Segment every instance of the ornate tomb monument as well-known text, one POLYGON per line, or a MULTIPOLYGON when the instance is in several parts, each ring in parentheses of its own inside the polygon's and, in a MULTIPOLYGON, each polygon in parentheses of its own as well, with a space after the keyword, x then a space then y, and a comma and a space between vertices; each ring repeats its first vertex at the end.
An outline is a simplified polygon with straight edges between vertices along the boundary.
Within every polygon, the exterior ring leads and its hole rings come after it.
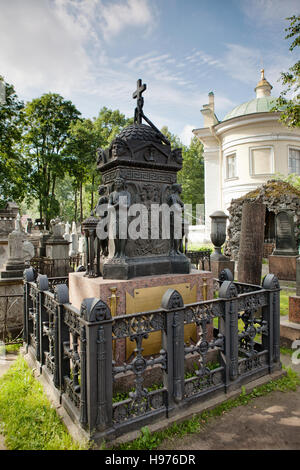
MULTIPOLYGON (((174 237, 174 214, 170 212, 170 238, 164 238, 164 218, 160 213, 154 212, 159 206, 170 207, 183 206, 180 196, 181 188, 176 182, 177 173, 182 167, 182 160, 181 149, 172 150, 169 141, 144 114, 143 109, 144 100, 142 94, 146 89, 146 85, 138 79, 137 88, 132 97, 137 99, 137 106, 135 112, 134 124, 127 126, 112 142, 107 150, 98 149, 98 168, 102 175, 102 183, 99 203, 104 200, 108 202, 108 211, 114 209, 116 225, 115 235, 111 235, 110 225, 110 236, 113 240, 109 247, 109 254, 103 266, 103 279, 128 279, 140 276, 175 273, 185 274, 190 272, 190 263, 188 258, 180 251, 181 239, 174 237), (143 238, 133 239, 130 235, 130 223, 136 218, 133 210, 134 204, 141 204, 146 208, 142 225, 148 225, 146 234, 143 238), (124 221, 128 208, 128 220, 122 224, 122 217, 124 221), (150 212, 152 206, 155 205, 154 211, 150 212), (142 118, 148 123, 143 125, 142 118)), ((97 207, 95 212, 100 214, 97 207)))
MULTIPOLYGON (((83 223, 83 230, 87 249, 86 272, 69 273, 70 302, 79 309, 83 299, 91 297, 99 298, 109 306, 113 316, 118 315, 149 311, 160 307, 163 295, 170 288, 177 289, 186 304, 213 297, 213 278, 211 272, 191 270, 190 261, 184 254, 182 245, 183 227, 183 203, 181 199, 181 187, 177 182, 177 173, 182 167, 181 149, 172 149, 168 140, 143 113, 144 100, 142 94, 147 87, 138 79, 137 88, 132 97, 137 100, 133 124, 123 129, 106 150, 97 149, 97 166, 102 175, 102 181, 99 190, 99 199, 94 211, 83 223)), ((114 354, 114 358, 119 364, 133 353, 134 345, 132 341, 119 339, 114 354)), ((143 344, 145 355, 158 353, 161 348, 161 338, 159 332, 150 334, 143 344)), ((197 341, 197 330, 193 325, 185 327, 184 333, 186 342, 197 341)))

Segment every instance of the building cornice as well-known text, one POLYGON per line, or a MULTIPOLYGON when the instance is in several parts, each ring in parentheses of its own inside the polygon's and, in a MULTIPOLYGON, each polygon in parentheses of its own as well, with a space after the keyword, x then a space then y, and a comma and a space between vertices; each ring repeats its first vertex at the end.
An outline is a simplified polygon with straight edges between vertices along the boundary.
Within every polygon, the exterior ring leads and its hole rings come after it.
POLYGON ((242 138, 232 140, 227 142, 222 145, 222 150, 225 151, 233 146, 245 144, 258 142, 275 141, 286 141, 284 140, 299 142, 300 144, 300 136, 288 134, 272 134, 267 133, 265 134, 259 134, 254 136, 248 137, 240 137, 242 138))
POLYGON ((221 134, 226 131, 230 130, 237 127, 244 126, 249 124, 253 124, 270 121, 279 121, 279 117, 280 113, 276 112, 277 113, 271 113, 268 112, 264 113, 255 113, 242 116, 239 116, 232 118, 214 126, 214 129, 217 135, 221 134))

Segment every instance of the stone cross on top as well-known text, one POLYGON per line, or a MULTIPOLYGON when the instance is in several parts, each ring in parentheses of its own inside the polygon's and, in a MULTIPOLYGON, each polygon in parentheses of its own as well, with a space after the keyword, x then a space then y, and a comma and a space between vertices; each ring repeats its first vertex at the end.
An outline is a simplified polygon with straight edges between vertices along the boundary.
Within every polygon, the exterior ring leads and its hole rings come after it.
POLYGON ((133 94, 133 99, 137 99, 137 107, 135 108, 134 123, 141 124, 142 122, 143 110, 142 110, 144 102, 144 97, 143 99, 142 94, 146 89, 147 88, 146 84, 142 84, 142 80, 138 78, 137 83, 137 88, 135 92, 133 94))

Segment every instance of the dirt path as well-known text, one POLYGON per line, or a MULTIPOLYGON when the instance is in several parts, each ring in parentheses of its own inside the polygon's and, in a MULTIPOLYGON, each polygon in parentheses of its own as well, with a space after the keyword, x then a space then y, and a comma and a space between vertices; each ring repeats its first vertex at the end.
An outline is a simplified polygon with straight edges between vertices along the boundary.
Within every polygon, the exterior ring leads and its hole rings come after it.
MULTIPOLYGON (((295 392, 273 392, 265 396, 256 398, 247 405, 238 407, 219 417, 212 419, 199 433, 186 436, 179 439, 167 440, 160 446, 161 450, 242 450, 250 449, 255 450, 266 450, 287 449, 300 450, 300 388, 295 392)), ((290 356, 281 356, 281 360, 284 365, 291 367, 300 374, 300 365, 292 365, 290 356)))
POLYGON ((164 442, 159 449, 172 450, 240 450, 251 449, 255 450, 280 449, 300 449, 300 394, 299 390, 295 392, 273 392, 267 396, 256 398, 252 403, 245 406, 240 406, 221 416, 213 419, 200 433, 189 435, 182 438, 164 442))

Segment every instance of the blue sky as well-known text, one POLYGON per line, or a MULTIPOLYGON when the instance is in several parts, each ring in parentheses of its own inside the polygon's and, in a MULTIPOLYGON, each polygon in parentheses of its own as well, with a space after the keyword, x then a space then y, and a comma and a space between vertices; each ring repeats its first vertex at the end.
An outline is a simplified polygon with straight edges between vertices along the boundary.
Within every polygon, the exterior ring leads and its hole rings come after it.
POLYGON ((144 110, 147 116, 159 127, 166 125, 185 142, 189 142, 192 128, 202 127, 203 122, 200 109, 207 101, 207 93, 212 90, 215 94, 216 114, 220 120, 235 106, 255 97, 254 88, 260 76, 259 70, 263 64, 266 77, 273 86, 272 94, 276 97, 280 93, 279 73, 285 70, 297 60, 296 53, 289 52, 284 30, 288 23, 284 18, 300 12, 299 0, 64 0, 0 0, 0 73, 9 82, 13 84, 19 96, 26 101, 49 91, 56 92, 73 101, 84 117, 96 117, 102 105, 119 110, 129 117, 133 115, 135 105, 132 96, 138 77, 147 83, 144 110))

